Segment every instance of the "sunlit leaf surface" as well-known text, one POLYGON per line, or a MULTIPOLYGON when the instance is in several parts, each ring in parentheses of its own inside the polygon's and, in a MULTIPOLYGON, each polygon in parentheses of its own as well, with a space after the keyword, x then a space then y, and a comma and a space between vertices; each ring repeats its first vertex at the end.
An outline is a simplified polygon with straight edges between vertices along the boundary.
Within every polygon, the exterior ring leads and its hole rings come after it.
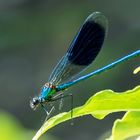
POLYGON ((122 119, 117 119, 114 124, 113 128, 112 137, 113 140, 125 140, 125 139, 133 136, 140 135, 140 112, 136 112, 130 111, 132 112, 127 112, 122 119))
POLYGON ((136 73, 140 72, 140 66, 136 68, 133 72, 134 74, 138 74, 136 73))
MULTIPOLYGON (((103 119, 104 117, 110 113, 114 112, 123 111, 140 111, 140 101, 139 103, 140 95, 140 86, 137 86, 137 87, 131 90, 126 91, 121 93, 115 92, 111 90, 105 90, 97 93, 90 98, 89 99, 83 106, 79 107, 73 109, 73 118, 80 117, 78 116, 88 115, 90 114, 99 119, 103 119)), ((61 113, 51 118, 43 124, 34 137, 33 140, 37 140, 41 135, 54 126, 63 122, 71 119, 71 111, 67 112, 61 113)), ((115 134, 115 131, 114 132, 115 134)))

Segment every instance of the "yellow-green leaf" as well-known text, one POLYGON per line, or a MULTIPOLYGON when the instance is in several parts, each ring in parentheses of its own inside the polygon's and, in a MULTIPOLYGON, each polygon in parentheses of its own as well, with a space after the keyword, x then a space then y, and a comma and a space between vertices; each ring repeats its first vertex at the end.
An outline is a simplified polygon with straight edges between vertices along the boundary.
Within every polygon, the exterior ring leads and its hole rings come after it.
POLYGON ((15 117, 8 113, 2 110, 0 110, 0 140, 28 140, 32 138, 33 132, 32 130, 26 130, 15 117))
POLYGON ((125 139, 133 136, 140 135, 140 112, 135 112, 131 111, 133 112, 127 112, 122 119, 117 119, 114 124, 112 132, 112 139, 115 140, 123 140, 125 139))
POLYGON ((133 72, 134 74, 138 74, 136 73, 140 72, 140 66, 136 68, 133 72))
MULTIPOLYGON (((123 111, 140 111, 140 101, 139 103, 140 95, 140 86, 138 86, 132 90, 130 90, 123 92, 120 93, 112 91, 113 90, 105 90, 97 93, 90 98, 89 99, 83 106, 79 107, 73 109, 73 118, 75 118, 81 116, 90 114, 99 119, 103 119, 104 117, 110 113, 114 112, 123 111)), ((68 120, 71 119, 71 111, 67 112, 61 113, 51 118, 42 125, 42 126, 36 134, 33 139, 33 140, 37 140, 40 136, 48 130, 56 125, 68 120)))

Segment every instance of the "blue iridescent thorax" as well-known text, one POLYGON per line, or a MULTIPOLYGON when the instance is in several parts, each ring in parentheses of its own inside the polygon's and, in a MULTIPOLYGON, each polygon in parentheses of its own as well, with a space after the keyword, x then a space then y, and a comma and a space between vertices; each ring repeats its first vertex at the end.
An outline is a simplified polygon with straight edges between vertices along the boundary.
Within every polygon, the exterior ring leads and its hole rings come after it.
POLYGON ((56 92, 56 87, 50 83, 46 83, 42 88, 41 91, 41 95, 39 96, 40 100, 45 100, 46 101, 50 99, 56 92))
POLYGON ((39 97, 34 97, 30 102, 30 104, 31 108, 35 110, 39 105, 43 105, 45 103, 52 101, 52 98, 54 94, 57 94, 55 93, 59 91, 57 89, 55 85, 54 87, 54 85, 50 83, 46 83, 42 88, 41 93, 39 97))

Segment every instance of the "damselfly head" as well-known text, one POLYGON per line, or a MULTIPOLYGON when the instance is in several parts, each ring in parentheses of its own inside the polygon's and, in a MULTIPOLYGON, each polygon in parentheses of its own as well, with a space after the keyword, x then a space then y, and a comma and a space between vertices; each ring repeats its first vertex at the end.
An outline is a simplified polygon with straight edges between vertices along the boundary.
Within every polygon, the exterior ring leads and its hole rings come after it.
POLYGON ((33 110, 37 110, 36 109, 40 103, 40 101, 38 97, 34 97, 30 102, 30 106, 33 110))

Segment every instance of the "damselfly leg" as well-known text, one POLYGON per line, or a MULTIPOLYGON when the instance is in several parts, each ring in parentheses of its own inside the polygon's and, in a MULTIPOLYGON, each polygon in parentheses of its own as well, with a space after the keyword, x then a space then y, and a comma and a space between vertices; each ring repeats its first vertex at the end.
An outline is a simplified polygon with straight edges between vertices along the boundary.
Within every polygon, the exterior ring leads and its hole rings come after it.
POLYGON ((71 118, 73 118, 73 94, 67 94, 67 95, 63 95, 63 93, 60 94, 56 96, 55 96, 52 98, 52 101, 62 100, 61 99, 67 98, 67 97, 70 97, 71 98, 71 118), (63 96, 62 95, 63 95, 63 96))

